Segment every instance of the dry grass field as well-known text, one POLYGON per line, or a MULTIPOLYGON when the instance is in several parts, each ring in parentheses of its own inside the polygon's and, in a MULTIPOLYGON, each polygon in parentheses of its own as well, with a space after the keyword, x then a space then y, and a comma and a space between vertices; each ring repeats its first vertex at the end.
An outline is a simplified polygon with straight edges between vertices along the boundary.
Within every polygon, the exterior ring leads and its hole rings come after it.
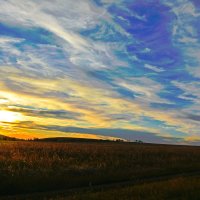
MULTIPOLYGON (((40 192, 44 192, 62 190, 66 190, 72 188, 79 188, 88 186, 92 189, 96 185, 102 185, 110 183, 114 183, 152 178, 162 176, 174 175, 184 173, 194 173, 200 171, 200 147, 163 145, 141 144, 118 142, 67 142, 63 143, 47 142, 18 141, 12 142, 0 142, 0 194, 2 198, 9 195, 32 194, 40 192)), ((176 178, 173 180, 153 182, 153 183, 140 184, 134 187, 130 186, 117 190, 119 193, 118 197, 122 194, 121 199, 129 199, 125 193, 133 193, 136 195, 134 199, 147 191, 149 193, 158 193, 163 190, 162 194, 166 194, 170 184, 174 185, 174 191, 179 190, 184 185, 189 186, 192 184, 200 189, 200 180, 194 177, 190 179, 176 178), (174 184, 173 181, 177 182, 174 184)), ((82 199, 83 196, 86 195, 84 199, 109 199, 105 195, 112 195, 116 190, 111 190, 104 192, 90 192, 80 196, 73 196, 68 199, 82 199), (102 198, 97 198, 97 194, 102 196, 102 198)), ((173 193, 173 189, 171 186, 171 193, 173 193)))
POLYGON ((166 200, 164 199, 173 200, 199 200, 200 198, 200 177, 193 177, 191 178, 176 178, 169 180, 148 183, 138 184, 133 186, 129 186, 117 189, 112 189, 105 191, 97 191, 99 192, 92 191, 84 192, 72 195, 73 196, 68 197, 61 195, 51 199, 58 200, 108 200, 112 199, 117 200, 166 200))

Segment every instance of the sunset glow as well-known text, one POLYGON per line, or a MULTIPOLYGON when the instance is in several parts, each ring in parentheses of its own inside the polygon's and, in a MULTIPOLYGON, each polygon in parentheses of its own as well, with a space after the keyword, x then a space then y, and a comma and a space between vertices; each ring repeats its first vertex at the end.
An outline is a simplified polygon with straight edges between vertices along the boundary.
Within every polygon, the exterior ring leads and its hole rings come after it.
POLYGON ((176 0, 172 1, 164 0, 153 1, 145 0, 76 0, 57 0, 53 1, 43 0, 41 4, 40 0, 2 0, 0 8, 0 119, 1 124, 0 134, 6 133, 12 136, 20 135, 25 138, 55 136, 71 136, 95 137, 122 138, 128 140, 141 140, 146 142, 178 144, 200 144, 200 8, 200 4, 195 0, 176 0))
POLYGON ((9 111, 5 111, 1 110, 0 113, 0 122, 13 122, 20 121, 22 119, 22 115, 19 113, 9 111))

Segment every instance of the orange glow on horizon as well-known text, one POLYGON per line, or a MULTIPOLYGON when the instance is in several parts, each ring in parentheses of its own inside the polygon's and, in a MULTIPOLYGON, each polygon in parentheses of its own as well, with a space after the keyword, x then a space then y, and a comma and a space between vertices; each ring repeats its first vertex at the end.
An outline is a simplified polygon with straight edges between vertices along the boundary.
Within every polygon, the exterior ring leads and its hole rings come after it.
POLYGON ((67 132, 66 133, 55 131, 48 131, 30 130, 30 129, 26 131, 15 130, 13 131, 14 130, 9 131, 9 133, 5 130, 1 130, 1 133, 6 136, 11 137, 13 137, 19 139, 25 139, 25 140, 37 138, 41 139, 44 138, 64 137, 69 138, 79 138, 90 139, 94 139, 111 140, 122 139, 122 138, 107 136, 92 134, 85 133, 81 133, 71 132, 73 133, 67 132))

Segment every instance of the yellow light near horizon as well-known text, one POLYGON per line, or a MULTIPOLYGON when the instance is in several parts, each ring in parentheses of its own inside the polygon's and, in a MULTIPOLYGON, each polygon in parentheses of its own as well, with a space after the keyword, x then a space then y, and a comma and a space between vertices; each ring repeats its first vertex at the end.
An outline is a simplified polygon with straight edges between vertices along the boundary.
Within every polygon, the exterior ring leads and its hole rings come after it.
POLYGON ((18 121, 22 119, 22 114, 20 113, 9 111, 0 110, 0 122, 13 122, 18 121))

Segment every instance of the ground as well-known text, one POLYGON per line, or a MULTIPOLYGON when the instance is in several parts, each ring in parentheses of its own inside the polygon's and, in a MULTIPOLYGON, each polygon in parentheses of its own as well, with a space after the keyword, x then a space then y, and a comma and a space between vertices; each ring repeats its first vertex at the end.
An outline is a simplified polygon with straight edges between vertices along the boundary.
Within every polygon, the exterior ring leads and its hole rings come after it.
POLYGON ((198 199, 200 188, 200 147, 164 145, 142 144, 119 142, 101 142, 89 141, 83 142, 79 141, 75 142, 39 142, 29 141, 25 142, 21 141, 8 142, 0 142, 0 189, 1 199, 85 199, 157 199, 198 199))

